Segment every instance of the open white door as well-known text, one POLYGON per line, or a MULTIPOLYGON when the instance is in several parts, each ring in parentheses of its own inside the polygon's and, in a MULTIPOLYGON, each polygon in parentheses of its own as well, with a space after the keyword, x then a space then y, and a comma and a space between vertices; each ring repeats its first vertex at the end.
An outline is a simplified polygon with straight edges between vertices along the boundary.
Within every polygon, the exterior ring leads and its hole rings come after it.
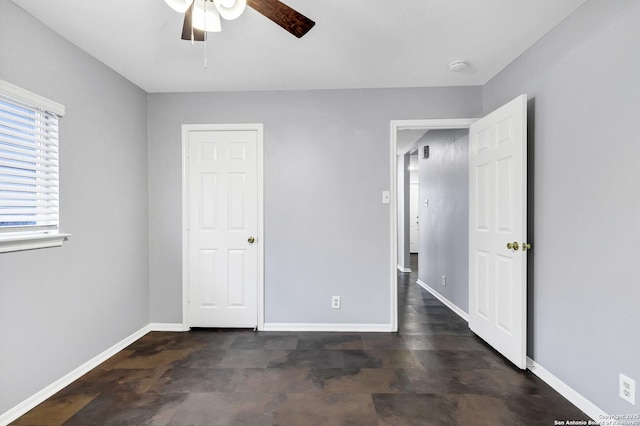
POLYGON ((187 215, 188 219, 186 254, 188 310, 187 325, 191 327, 253 328, 258 325, 259 276, 260 272, 260 245, 258 155, 261 128, 253 129, 243 129, 241 124, 236 130, 218 129, 214 126, 184 126, 183 137, 187 157, 186 166, 187 215))
POLYGON ((527 252, 527 223, 526 136, 527 130, 526 117, 527 95, 522 95, 470 126, 469 239, 469 328, 522 370, 526 368, 526 327, 527 285, 526 280, 527 252))

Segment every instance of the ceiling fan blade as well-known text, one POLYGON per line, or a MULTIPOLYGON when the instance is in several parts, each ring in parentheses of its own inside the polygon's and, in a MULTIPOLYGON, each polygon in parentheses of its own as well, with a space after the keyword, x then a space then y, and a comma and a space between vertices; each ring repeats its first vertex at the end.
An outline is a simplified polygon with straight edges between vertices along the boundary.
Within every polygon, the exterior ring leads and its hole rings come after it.
POLYGON ((282 27, 296 37, 300 38, 306 34, 316 23, 278 0, 247 0, 247 5, 282 27))
POLYGON ((204 41, 205 37, 205 32, 201 30, 194 28, 192 24, 192 17, 194 4, 192 3, 191 5, 185 13, 182 34, 182 39, 192 41, 192 31, 193 33, 193 41, 204 41))

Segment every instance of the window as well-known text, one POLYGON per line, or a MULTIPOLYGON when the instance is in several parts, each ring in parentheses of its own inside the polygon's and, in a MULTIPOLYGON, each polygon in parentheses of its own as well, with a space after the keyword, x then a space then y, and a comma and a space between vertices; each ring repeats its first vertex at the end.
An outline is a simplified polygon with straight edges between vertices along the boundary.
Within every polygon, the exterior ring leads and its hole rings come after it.
POLYGON ((59 233, 59 172, 58 149, 58 120, 64 113, 64 106, 0 80, 0 252, 13 251, 54 246, 59 246, 68 235, 59 233))

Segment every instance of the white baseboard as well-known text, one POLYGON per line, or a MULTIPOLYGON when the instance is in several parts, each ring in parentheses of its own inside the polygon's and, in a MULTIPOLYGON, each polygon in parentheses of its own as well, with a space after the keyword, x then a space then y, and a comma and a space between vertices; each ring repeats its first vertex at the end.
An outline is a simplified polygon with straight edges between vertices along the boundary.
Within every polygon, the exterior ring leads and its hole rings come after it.
POLYGON ((149 326, 151 331, 177 332, 182 332, 191 330, 182 323, 151 323, 149 326))
MULTIPOLYGON (((594 420, 597 421, 602 421, 602 419, 612 419, 612 417, 608 416, 605 412, 572 388, 529 357, 527 357, 527 368, 534 374, 550 386, 574 405, 594 420)), ((614 426, 618 423, 609 423, 614 426)))
POLYGON ((467 322, 469 321, 469 315, 465 312, 434 289, 422 281, 417 279, 417 284, 419 285, 434 296, 455 313, 467 322))
POLYGON ((38 392, 4 413, 0 415, 0 425, 4 425, 9 424, 61 390, 94 368, 145 335, 151 330, 150 325, 147 325, 83 364, 38 392))
POLYGON ((403 266, 399 265, 397 265, 397 268, 400 272, 405 273, 410 273, 412 272, 411 268, 404 268, 403 266))
POLYGON ((265 323, 264 328, 260 331, 273 331, 324 332, 392 332, 391 324, 341 324, 319 323, 265 323))

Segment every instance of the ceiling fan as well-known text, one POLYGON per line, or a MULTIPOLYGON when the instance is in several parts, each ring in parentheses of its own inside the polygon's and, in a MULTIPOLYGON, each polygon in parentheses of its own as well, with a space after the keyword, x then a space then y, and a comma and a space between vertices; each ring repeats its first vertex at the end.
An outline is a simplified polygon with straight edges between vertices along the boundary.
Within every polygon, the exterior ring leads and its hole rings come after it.
POLYGON ((217 32, 221 30, 220 18, 227 20, 235 19, 241 15, 247 5, 274 22, 298 38, 302 37, 315 25, 313 21, 278 0, 164 0, 168 5, 179 13, 184 13, 184 21, 182 35, 182 40, 199 41, 205 41, 205 32, 217 32))

